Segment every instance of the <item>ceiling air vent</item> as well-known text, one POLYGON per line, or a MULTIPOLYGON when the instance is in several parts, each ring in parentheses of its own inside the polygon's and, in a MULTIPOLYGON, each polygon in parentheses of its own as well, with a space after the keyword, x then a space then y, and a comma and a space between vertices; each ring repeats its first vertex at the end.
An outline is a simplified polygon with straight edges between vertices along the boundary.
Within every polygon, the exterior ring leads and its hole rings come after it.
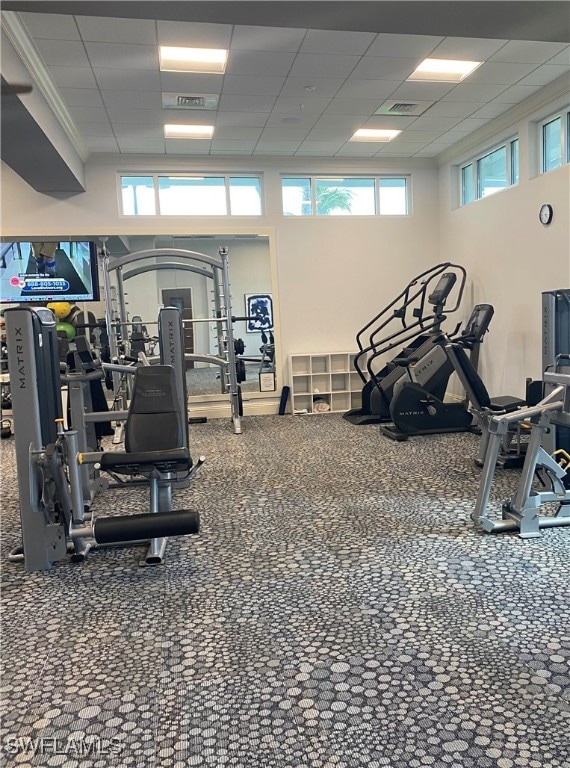
POLYGON ((166 109, 191 110, 213 110, 217 109, 219 99, 219 95, 215 94, 183 94, 168 92, 162 92, 162 107, 166 109))
POLYGON ((408 102, 391 100, 384 103, 376 110, 375 114, 379 115, 410 116, 417 116, 425 112, 429 107, 433 105, 434 101, 420 101, 408 102))

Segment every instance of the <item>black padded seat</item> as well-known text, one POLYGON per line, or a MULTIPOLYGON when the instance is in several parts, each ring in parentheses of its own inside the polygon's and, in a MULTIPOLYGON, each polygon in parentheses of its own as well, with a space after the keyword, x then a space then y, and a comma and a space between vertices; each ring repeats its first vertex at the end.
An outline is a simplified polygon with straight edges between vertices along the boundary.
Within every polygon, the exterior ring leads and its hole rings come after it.
POLYGON ((129 408, 125 431, 125 452, 105 452, 101 455, 100 462, 101 469, 126 474, 145 474, 190 471, 192 464, 189 450, 185 445, 186 426, 185 414, 181 413, 177 395, 174 369, 170 365, 141 366, 136 369, 132 398, 129 408))
POLYGON ((507 395, 494 397, 489 401, 489 409, 493 411, 501 411, 506 413, 510 413, 527 406, 527 402, 525 400, 507 395))

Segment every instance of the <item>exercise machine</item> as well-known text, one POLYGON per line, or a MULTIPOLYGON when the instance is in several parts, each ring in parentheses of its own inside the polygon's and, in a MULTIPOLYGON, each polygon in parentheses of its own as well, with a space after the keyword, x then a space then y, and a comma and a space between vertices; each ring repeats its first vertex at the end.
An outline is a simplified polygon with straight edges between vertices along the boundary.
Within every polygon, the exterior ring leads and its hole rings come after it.
MULTIPOLYGON (((552 372, 557 362, 561 366, 570 368, 570 289, 559 289, 542 293, 542 320, 541 324, 542 352, 542 372, 552 372)), ((545 437, 545 446, 547 450, 552 451, 560 449, 570 453, 570 429, 559 425, 553 425, 551 430, 545 437)), ((546 395, 553 387, 545 377, 543 377, 543 391, 546 395)))
POLYGON ((544 380, 551 390, 537 405, 519 409, 514 412, 493 416, 488 425, 489 435, 482 474, 472 518, 477 527, 486 533, 517 532, 521 538, 537 538, 543 528, 570 526, 570 454, 559 448, 551 455, 544 445, 544 440, 554 427, 570 428, 570 373, 563 373, 557 366, 556 371, 544 373, 544 380), (494 519, 489 512, 490 497, 499 454, 505 437, 517 424, 525 423, 531 432, 520 477, 516 491, 502 506, 502 519, 494 519), (547 505, 554 505, 554 514, 541 514, 541 509, 547 505), (540 488, 536 488, 536 480, 540 484, 540 488))
POLYGON ((9 365, 13 375, 12 397, 22 542, 10 555, 10 560, 24 563, 27 571, 47 570, 71 553, 73 559, 82 560, 90 549, 99 545, 150 542, 145 563, 154 564, 163 560, 167 536, 197 533, 200 517, 192 510, 171 510, 171 484, 176 473, 185 470, 190 477, 202 461, 193 466, 189 451, 182 439, 187 418, 185 409, 181 412, 172 367, 161 366, 161 380, 150 378, 142 372, 157 370, 149 367, 140 367, 135 374, 134 394, 127 420, 127 433, 131 434, 126 459, 112 451, 112 459, 99 452, 80 452, 76 430, 65 430, 63 424, 59 357, 55 317, 49 309, 24 306, 7 309, 5 313, 9 365), (150 487, 150 512, 146 514, 95 518, 84 496, 80 467, 90 462, 104 469, 115 467, 114 462, 126 473, 147 477, 150 487), (170 442, 157 442, 158 431, 170 442), (168 426, 157 431, 156 423, 168 426))
MULTIPOLYGON (((380 433, 394 440, 401 441, 407 440, 410 436, 469 431, 473 428, 473 417, 466 400, 459 402, 447 402, 443 400, 454 366, 445 350, 450 338, 441 331, 432 335, 432 347, 425 355, 416 360, 412 357, 396 359, 397 364, 405 368, 408 377, 401 377, 394 387, 389 409, 391 424, 380 426, 380 433)), ((470 350, 471 365, 475 368, 478 361, 479 349, 494 313, 493 307, 488 304, 478 304, 474 308, 466 325, 460 334, 454 337, 455 343, 464 350, 470 350)))
MULTIPOLYGON (((359 351, 354 359, 354 367, 363 382, 361 408, 349 410, 343 417, 353 424, 375 424, 391 421, 390 406, 396 384, 401 380, 409 380, 408 366, 424 358, 438 346, 442 324, 449 314, 456 312, 462 299, 466 278, 465 268, 445 261, 417 275, 396 298, 359 331, 356 338, 359 351), (398 348, 397 355, 378 369, 380 358, 398 348), (407 361, 407 365, 402 364, 403 359, 407 361)), ((434 382, 438 379, 433 375, 440 363, 436 360, 428 367, 434 382)), ((447 378, 442 392, 440 384, 434 394, 442 399, 447 383, 447 378)), ((445 358, 436 349, 435 354, 441 362, 445 358)))

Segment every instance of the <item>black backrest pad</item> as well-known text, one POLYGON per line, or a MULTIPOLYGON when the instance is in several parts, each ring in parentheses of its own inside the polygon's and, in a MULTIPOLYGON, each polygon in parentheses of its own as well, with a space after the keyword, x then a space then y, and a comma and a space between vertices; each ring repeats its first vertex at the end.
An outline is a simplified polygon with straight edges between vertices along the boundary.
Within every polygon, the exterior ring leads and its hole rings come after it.
POLYGON ((460 380, 467 393, 469 399, 474 407, 479 410, 490 407, 490 396, 481 378, 474 367, 463 347, 457 344, 448 344, 445 348, 460 380))
POLYGON ((127 420, 125 438, 125 447, 127 452, 142 452, 166 450, 184 447, 185 415, 180 411, 176 388, 175 373, 173 367, 168 365, 141 366, 136 370, 132 397, 127 420))

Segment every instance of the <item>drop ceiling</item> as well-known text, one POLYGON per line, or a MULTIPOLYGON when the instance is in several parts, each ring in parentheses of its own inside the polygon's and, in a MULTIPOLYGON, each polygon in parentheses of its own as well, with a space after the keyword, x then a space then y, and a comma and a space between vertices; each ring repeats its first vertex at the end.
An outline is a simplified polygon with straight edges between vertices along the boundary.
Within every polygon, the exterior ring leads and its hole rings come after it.
POLYGON ((437 2, 411 3, 387 2, 125 3, 119 2, 3 3, 3 16, 17 20, 27 44, 38 54, 38 65, 54 85, 78 132, 85 156, 100 153, 178 155, 318 157, 410 157, 432 158, 557 79, 570 77, 569 33, 556 9, 568 3, 437 2), (229 54, 225 74, 192 74, 159 71, 158 45, 228 48, 229 54), (460 84, 407 82, 410 73, 427 57, 484 61, 475 72, 460 84), (214 125, 213 139, 164 139, 164 123, 214 125), (397 128, 403 132, 388 144, 348 141, 357 128, 397 128), (180 96, 187 108, 172 108, 180 96))

